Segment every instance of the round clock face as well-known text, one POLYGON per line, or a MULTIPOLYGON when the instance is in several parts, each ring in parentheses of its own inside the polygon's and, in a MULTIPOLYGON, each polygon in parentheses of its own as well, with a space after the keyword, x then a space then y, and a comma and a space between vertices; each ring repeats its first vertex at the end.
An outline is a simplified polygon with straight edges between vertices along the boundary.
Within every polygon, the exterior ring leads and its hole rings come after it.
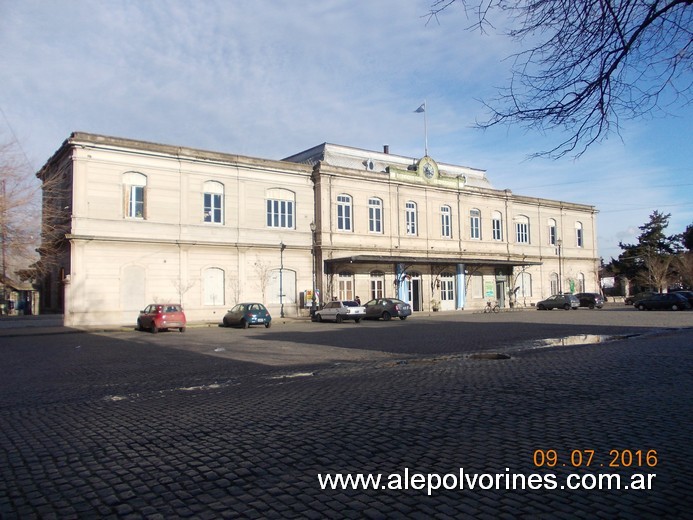
POLYGON ((434 173, 434 171, 433 167, 430 163, 426 163, 423 168, 423 171, 425 175, 429 179, 433 177, 434 173))

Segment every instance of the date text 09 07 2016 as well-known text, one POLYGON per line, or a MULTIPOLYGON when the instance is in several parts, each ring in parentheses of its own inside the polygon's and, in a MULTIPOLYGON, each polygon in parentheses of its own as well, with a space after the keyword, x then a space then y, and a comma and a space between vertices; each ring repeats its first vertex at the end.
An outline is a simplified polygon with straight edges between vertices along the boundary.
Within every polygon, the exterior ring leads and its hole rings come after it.
POLYGON ((553 468, 559 466, 586 467, 594 466, 616 468, 627 468, 631 467, 638 468, 645 467, 654 468, 658 465, 657 451, 653 449, 647 450, 613 449, 608 451, 608 456, 595 458, 596 451, 592 449, 576 449, 562 455, 555 449, 536 449, 533 454, 533 466, 553 468))

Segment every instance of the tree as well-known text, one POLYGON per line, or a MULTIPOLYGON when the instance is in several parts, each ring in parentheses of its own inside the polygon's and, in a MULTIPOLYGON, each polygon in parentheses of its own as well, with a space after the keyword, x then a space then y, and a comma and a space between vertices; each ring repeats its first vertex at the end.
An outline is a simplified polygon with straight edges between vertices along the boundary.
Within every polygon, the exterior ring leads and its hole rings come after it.
MULTIPOLYGON (((528 48, 515 55, 509 86, 501 90, 498 98, 487 105, 492 117, 477 124, 484 129, 500 123, 517 123, 542 130, 567 129, 568 137, 553 148, 534 154, 558 158, 573 151, 578 156, 583 154, 589 146, 604 139, 613 131, 618 133, 621 120, 638 118, 672 106, 683 106, 690 101, 692 56, 693 16, 693 0, 459 0, 475 19, 474 26, 483 32, 493 26, 492 14, 508 15, 513 28, 508 31, 509 36, 528 48)), ((434 0, 428 13, 429 21, 456 2, 456 0, 434 0)))
POLYGON ((686 227, 685 231, 681 234, 681 242, 684 247, 689 251, 693 251, 693 224, 691 224, 686 227))
POLYGON ((639 227, 641 231, 637 244, 618 244, 623 251, 614 265, 619 274, 622 274, 644 286, 662 288, 667 284, 662 285, 667 277, 673 256, 680 252, 677 236, 666 236, 665 231, 669 224, 670 214, 663 214, 655 210, 650 216, 650 221, 639 227))
MULTIPOLYGON (((5 281, 14 277, 17 272, 28 266, 37 259, 35 250, 39 243, 40 231, 40 187, 33 178, 29 170, 29 166, 17 141, 0 142, 0 238, 2 250, 2 284, 4 292, 5 281)), ((4 298, 4 293, 0 297, 4 298)))

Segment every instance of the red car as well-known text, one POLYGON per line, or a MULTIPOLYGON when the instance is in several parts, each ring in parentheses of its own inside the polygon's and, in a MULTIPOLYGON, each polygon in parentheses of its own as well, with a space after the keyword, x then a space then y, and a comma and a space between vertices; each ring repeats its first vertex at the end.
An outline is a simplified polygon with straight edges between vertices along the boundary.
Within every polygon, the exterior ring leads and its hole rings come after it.
POLYGON ((151 304, 141 311, 137 320, 137 330, 149 330, 153 333, 157 333, 160 330, 164 330, 172 328, 177 328, 181 333, 186 331, 186 317, 180 304, 151 304))

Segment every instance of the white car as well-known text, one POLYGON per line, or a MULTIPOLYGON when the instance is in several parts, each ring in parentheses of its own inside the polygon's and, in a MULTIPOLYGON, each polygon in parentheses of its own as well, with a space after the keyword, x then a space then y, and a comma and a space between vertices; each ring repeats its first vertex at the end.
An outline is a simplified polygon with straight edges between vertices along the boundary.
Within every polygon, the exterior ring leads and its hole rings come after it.
POLYGON ((344 320, 354 320, 357 324, 365 316, 366 312, 365 307, 360 305, 355 301, 350 301, 332 301, 326 304, 322 309, 315 312, 314 321, 320 322, 326 320, 334 321, 340 323, 344 320))

